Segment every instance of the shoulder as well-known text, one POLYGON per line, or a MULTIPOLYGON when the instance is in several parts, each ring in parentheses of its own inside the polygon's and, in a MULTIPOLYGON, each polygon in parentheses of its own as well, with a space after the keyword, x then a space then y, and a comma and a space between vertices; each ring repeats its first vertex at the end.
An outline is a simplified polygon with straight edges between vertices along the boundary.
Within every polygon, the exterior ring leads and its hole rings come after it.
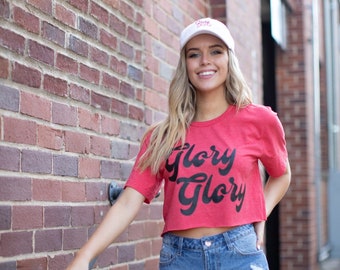
POLYGON ((243 118, 250 120, 248 121, 257 122, 262 122, 269 121, 273 120, 276 121, 278 117, 276 112, 273 111, 271 107, 258 104, 253 104, 253 103, 243 107, 238 110, 236 110, 236 115, 243 118))
POLYGON ((276 112, 273 111, 271 107, 259 104, 256 104, 252 103, 243 108, 240 109, 243 110, 247 113, 264 116, 268 116, 277 115, 276 112))

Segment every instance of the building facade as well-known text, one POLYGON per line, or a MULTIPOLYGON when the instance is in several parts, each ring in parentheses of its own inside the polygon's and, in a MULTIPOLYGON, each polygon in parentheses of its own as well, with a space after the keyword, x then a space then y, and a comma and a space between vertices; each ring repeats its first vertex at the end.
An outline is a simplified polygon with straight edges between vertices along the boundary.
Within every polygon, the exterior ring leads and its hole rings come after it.
MULTIPOLYGON (((0 269, 64 269, 98 225, 109 208, 108 187, 113 180, 121 186, 128 177, 143 134, 148 126, 164 118, 167 112, 167 90, 178 60, 180 30, 195 19, 209 16, 225 22, 233 35, 241 68, 253 92, 255 102, 271 106, 277 112, 284 126, 292 170, 292 184, 287 194, 267 222, 266 251, 272 269, 319 269, 320 262, 331 257, 340 258, 340 240, 337 233, 340 223, 338 212, 340 185, 340 111, 339 107, 340 95, 339 68, 340 51, 339 0, 261 0, 230 1, 220 0, 166 1, 160 0, 75 1, 47 0, 0 0, 0 269)), ((157 269, 163 223, 162 222, 162 194, 149 205, 144 205, 136 219, 120 237, 94 263, 100 269, 157 269)))

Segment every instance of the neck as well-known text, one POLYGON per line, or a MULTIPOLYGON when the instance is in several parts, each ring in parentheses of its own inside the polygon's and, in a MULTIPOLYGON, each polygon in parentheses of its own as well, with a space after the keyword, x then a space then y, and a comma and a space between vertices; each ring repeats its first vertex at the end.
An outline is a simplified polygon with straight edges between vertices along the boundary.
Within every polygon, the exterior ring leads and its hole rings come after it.
POLYGON ((197 98, 196 114, 193 120, 199 122, 211 120, 219 116, 225 112, 229 106, 229 105, 224 96, 223 94, 223 97, 219 97, 209 98, 208 97, 202 98, 203 97, 197 98))

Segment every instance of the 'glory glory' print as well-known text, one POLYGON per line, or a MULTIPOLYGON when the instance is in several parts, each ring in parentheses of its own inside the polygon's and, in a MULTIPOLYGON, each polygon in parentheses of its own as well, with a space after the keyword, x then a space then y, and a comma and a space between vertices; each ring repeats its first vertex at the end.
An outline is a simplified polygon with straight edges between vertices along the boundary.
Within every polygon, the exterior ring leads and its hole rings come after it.
POLYGON ((215 203, 219 203, 224 199, 228 199, 235 204, 235 210, 240 213, 246 192, 246 184, 238 184, 233 177, 229 175, 234 163, 236 155, 236 150, 227 149, 221 154, 213 144, 208 151, 201 151, 193 155, 195 148, 195 144, 191 145, 187 143, 182 146, 174 148, 172 153, 175 157, 174 161, 170 164, 169 158, 166 162, 165 168, 169 173, 169 180, 181 186, 180 187, 178 196, 180 204, 184 206, 181 210, 182 214, 187 215, 191 215, 195 210, 200 199, 204 204, 215 203), (182 177, 179 173, 179 167, 191 168, 193 166, 197 168, 202 166, 206 162, 210 162, 212 167, 217 169, 214 174, 210 174, 200 171, 188 177, 182 177), (219 184, 213 186, 213 177, 221 177, 224 181, 218 181, 219 184), (187 190, 194 190, 189 194, 187 190))

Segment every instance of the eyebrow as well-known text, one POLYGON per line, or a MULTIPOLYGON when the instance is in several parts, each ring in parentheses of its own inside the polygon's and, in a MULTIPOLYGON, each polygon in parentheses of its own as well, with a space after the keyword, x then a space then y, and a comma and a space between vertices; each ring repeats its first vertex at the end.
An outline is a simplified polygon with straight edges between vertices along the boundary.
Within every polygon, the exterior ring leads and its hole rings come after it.
MULTIPOLYGON (((216 47, 224 49, 224 46, 219 44, 216 44, 209 46, 209 49, 211 49, 216 47)), ((186 50, 186 52, 188 52, 192 50, 201 50, 198 48, 193 47, 186 50)))

